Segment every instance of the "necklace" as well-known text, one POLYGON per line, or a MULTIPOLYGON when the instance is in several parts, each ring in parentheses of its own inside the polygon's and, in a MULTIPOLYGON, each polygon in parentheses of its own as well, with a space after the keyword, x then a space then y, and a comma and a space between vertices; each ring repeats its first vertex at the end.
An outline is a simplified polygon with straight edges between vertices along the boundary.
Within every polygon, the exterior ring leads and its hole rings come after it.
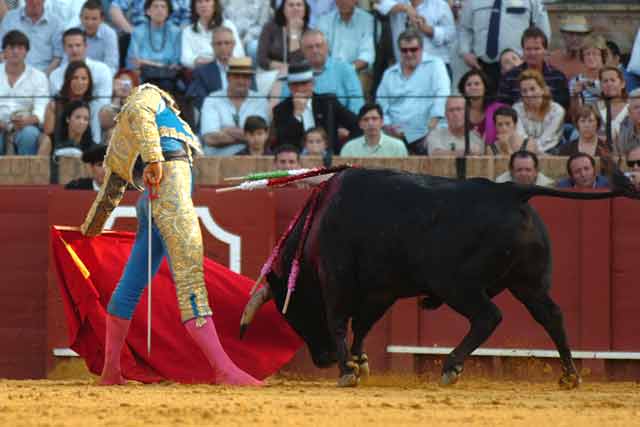
POLYGON ((525 132, 529 138, 538 139, 542 135, 543 129, 543 124, 544 120, 538 121, 535 113, 527 111, 523 104, 523 108, 525 113, 523 119, 523 125, 525 132))
POLYGON ((154 45, 152 34, 151 24, 152 23, 148 22, 148 29, 149 43, 151 48, 153 52, 161 52, 164 50, 166 43, 168 26, 166 22, 164 23, 163 28, 162 39, 160 48, 156 48, 154 45))
POLYGON ((592 141, 586 141, 581 138, 578 141, 578 151, 580 152, 584 152, 593 156, 596 156, 598 141, 597 136, 595 136, 592 141))

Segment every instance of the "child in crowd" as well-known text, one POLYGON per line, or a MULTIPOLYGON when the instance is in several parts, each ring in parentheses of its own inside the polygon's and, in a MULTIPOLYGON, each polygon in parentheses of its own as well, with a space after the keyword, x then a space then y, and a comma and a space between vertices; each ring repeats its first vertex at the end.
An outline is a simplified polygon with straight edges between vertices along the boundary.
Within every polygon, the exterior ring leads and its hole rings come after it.
POLYGON ((505 48, 499 56, 500 72, 503 77, 505 75, 514 68, 520 66, 523 62, 522 57, 514 50, 510 48, 505 48))
POLYGON ((517 113, 513 108, 506 106, 498 108, 494 113, 493 116, 496 129, 496 139, 495 144, 500 155, 510 155, 515 152, 528 149, 524 145, 524 139, 516 131, 518 119, 517 113))
POLYGON ((266 121, 260 116, 253 115, 246 118, 244 126, 244 136, 247 142, 247 147, 240 151, 235 155, 246 155, 259 156, 271 154, 266 145, 269 135, 269 127, 266 121))
POLYGON ((303 142, 304 149, 302 154, 307 155, 313 155, 324 156, 328 145, 328 136, 324 128, 320 127, 315 127, 306 131, 304 135, 303 142))

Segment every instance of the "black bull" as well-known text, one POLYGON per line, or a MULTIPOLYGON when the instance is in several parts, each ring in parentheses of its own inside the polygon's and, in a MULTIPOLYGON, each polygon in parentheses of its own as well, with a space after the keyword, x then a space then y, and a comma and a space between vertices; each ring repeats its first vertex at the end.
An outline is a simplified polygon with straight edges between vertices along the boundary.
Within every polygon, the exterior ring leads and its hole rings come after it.
MULTIPOLYGON (((427 308, 435 308, 444 303, 468 319, 470 328, 466 336, 447 357, 443 365, 442 382, 447 384, 456 382, 462 371, 465 358, 486 341, 501 321, 501 312, 491 299, 506 288, 522 303, 537 322, 546 330, 559 352, 563 371, 560 384, 571 389, 581 382, 572 359, 560 309, 550 296, 552 266, 550 240, 543 222, 527 201, 537 195, 579 199, 602 199, 621 194, 607 193, 570 193, 539 187, 495 183, 485 179, 456 180, 384 170, 349 169, 334 176, 319 194, 317 210, 304 245, 297 285, 286 314, 287 321, 306 343, 316 366, 325 367, 337 361, 341 375, 338 385, 357 385, 360 367, 369 371, 362 343, 371 328, 398 298, 424 296, 423 305, 427 308), (348 350, 346 338, 350 318, 353 335, 352 347, 348 350)), ((257 293, 248 304, 241 322, 241 331, 245 329, 260 305, 272 296, 282 311, 292 261, 303 228, 304 214, 287 239, 280 256, 267 278, 268 284, 257 293)))

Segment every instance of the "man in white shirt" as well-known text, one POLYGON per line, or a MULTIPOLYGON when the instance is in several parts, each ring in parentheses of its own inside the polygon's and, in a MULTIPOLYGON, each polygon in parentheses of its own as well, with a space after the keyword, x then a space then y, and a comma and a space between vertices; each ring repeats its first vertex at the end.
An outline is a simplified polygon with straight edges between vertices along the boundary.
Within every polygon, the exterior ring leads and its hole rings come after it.
POLYGON ((46 11, 57 17, 63 24, 63 28, 66 29, 79 26, 81 20, 79 20, 81 9, 86 0, 52 0, 46 3, 46 11))
MULTIPOLYGON (((411 28, 418 32, 423 38, 423 57, 434 56, 440 58, 448 67, 450 62, 449 47, 454 41, 456 36, 456 31, 454 17, 448 2, 444 0, 382 0, 376 5, 376 9, 385 15, 389 15, 393 40, 397 40, 398 36, 404 31, 411 28)), ((398 46, 394 44, 394 52, 397 63, 402 59, 398 46)))
POLYGON ((104 63, 87 57, 87 45, 85 32, 78 28, 72 28, 65 31, 63 35, 63 44, 65 57, 59 67, 52 72, 49 78, 50 86, 50 90, 52 94, 58 94, 63 85, 64 81, 64 74, 69 63, 73 61, 84 61, 90 70, 93 84, 93 94, 94 100, 90 103, 91 111, 91 124, 92 136, 94 141, 100 141, 101 131, 99 119, 99 112, 101 107, 111 102, 113 86, 113 82, 111 69, 104 63))
POLYGON ((554 181, 539 171, 539 161, 536 154, 528 151, 516 151, 511 156, 509 162, 509 170, 496 178, 496 182, 500 183, 509 182, 525 185, 535 185, 549 187, 554 186, 554 181))
POLYGON ((211 93, 204 101, 201 112, 201 136, 203 144, 203 150, 206 155, 225 156, 234 155, 246 147, 246 142, 244 136, 244 123, 249 116, 257 115, 269 122, 269 108, 267 100, 262 97, 257 97, 257 93, 249 90, 254 72, 251 59, 247 57, 231 58, 227 72, 228 84, 227 89, 211 93))
POLYGON ((5 57, 5 62, 0 65, 0 118, 0 155, 4 154, 8 146, 7 142, 10 138, 13 143, 9 152, 22 155, 48 154, 51 146, 50 141, 39 129, 44 120, 44 115, 49 95, 46 75, 32 66, 26 65, 25 60, 30 47, 29 40, 25 34, 17 30, 8 32, 2 39, 2 47, 5 57))

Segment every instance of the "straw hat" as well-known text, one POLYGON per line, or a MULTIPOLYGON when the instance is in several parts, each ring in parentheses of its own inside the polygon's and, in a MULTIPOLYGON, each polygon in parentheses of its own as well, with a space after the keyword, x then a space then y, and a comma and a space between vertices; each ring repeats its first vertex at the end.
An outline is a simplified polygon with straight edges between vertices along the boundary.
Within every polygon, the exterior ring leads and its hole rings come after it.
POLYGON ((252 66, 252 61, 250 57, 235 57, 235 58, 229 58, 227 74, 236 74, 251 75, 256 74, 252 66))
POLYGON ((561 23, 560 27, 560 31, 566 32, 579 33, 591 33, 592 29, 587 20, 585 16, 579 15, 571 15, 564 18, 561 23))

